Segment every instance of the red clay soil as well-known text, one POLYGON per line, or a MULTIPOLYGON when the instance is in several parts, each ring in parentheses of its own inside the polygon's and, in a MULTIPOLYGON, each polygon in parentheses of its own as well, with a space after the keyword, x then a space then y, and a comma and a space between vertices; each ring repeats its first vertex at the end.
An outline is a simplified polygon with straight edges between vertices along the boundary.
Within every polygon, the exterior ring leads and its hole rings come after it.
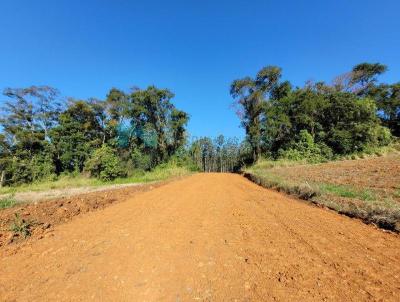
POLYGON ((143 184, 105 191, 100 191, 62 198, 31 203, 25 203, 11 208, 0 210, 0 248, 5 247, 13 249, 15 246, 8 246, 11 244, 31 243, 25 240, 21 236, 10 231, 10 227, 15 219, 15 213, 19 214, 20 218, 32 223, 31 229, 32 235, 30 239, 35 239, 50 235, 48 233, 52 231, 53 226, 69 221, 74 217, 91 211, 104 208, 112 204, 123 201, 138 193, 147 191, 164 184, 170 181, 147 184, 143 184))
POLYGON ((137 195, 127 200, 98 211, 91 212, 55 227, 52 235, 12 251, 0 249, 0 301, 292 301, 400 301, 400 236, 383 232, 361 222, 301 202, 276 192, 259 187, 239 175, 229 174, 198 174, 137 195))

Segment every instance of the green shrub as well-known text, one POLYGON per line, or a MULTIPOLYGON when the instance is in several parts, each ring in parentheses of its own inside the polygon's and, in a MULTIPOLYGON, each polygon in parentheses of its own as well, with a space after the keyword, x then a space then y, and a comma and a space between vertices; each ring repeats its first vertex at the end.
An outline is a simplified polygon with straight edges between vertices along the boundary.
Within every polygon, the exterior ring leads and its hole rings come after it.
POLYGON ((54 164, 51 157, 49 153, 44 152, 41 154, 37 154, 30 157, 24 154, 23 158, 19 158, 15 157, 10 161, 6 168, 6 184, 20 184, 29 183, 40 180, 44 179, 49 180, 54 180, 56 177, 54 164))
POLYGON ((104 145, 100 148, 95 150, 90 158, 86 161, 85 166, 85 171, 89 172, 91 176, 101 179, 103 181, 109 181, 114 179, 120 176, 126 175, 122 168, 118 157, 113 149, 106 145, 104 145))
POLYGON ((376 146, 386 146, 388 145, 392 142, 392 138, 393 139, 390 131, 388 128, 381 126, 377 126, 373 128, 371 128, 371 143, 376 146))
POLYGON ((29 237, 31 234, 34 223, 33 222, 28 220, 22 219, 18 213, 15 213, 14 221, 13 222, 10 227, 10 231, 11 231, 15 234, 21 235, 25 238, 29 237))
POLYGON ((16 160, 18 159, 13 159, 11 163, 7 174, 11 176, 8 182, 15 184, 29 183, 33 181, 32 174, 32 166, 28 160, 22 159, 16 160))
POLYGON ((192 172, 196 172, 201 170, 200 169, 198 165, 197 165, 189 154, 185 149, 184 147, 179 147, 176 151, 174 155, 172 155, 168 162, 174 164, 178 167, 183 167, 187 169, 192 172))
POLYGON ((329 135, 328 141, 329 145, 337 152, 340 154, 348 154, 354 151, 355 145, 352 136, 350 132, 346 130, 334 129, 333 128, 330 132, 330 137, 329 135))
POLYGON ((336 93, 329 96, 330 105, 324 115, 324 121, 326 127, 329 127, 325 141, 336 153, 343 154, 349 154, 366 150, 369 145, 375 147, 388 145, 392 139, 389 129, 380 125, 380 121, 376 114, 376 106, 375 101, 368 99, 358 99, 353 95, 345 93, 336 93))
POLYGON ((148 171, 153 167, 152 158, 149 154, 146 154, 139 151, 141 150, 136 149, 132 152, 131 157, 131 165, 134 170, 139 170, 148 171))
POLYGON ((293 144, 291 148, 284 150, 280 149, 278 152, 278 158, 285 159, 293 161, 297 161, 304 160, 311 163, 315 163, 324 161, 333 157, 333 153, 331 149, 327 145, 323 143, 315 143, 312 135, 306 130, 301 130, 300 132, 298 141, 293 144))
POLYGON ((50 155, 51 154, 45 154, 43 155, 37 155, 33 157, 31 163, 32 179, 33 181, 45 179, 43 180, 55 180, 56 178, 55 169, 53 161, 50 155))

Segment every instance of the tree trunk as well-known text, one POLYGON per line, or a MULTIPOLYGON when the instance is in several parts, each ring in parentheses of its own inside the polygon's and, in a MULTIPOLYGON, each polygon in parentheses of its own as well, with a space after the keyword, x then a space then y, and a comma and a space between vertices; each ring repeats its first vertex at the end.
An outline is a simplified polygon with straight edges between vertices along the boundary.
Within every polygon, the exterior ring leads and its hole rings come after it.
POLYGON ((5 178, 5 171, 3 171, 5 170, 1 171, 0 182, 0 187, 3 187, 4 186, 5 178))

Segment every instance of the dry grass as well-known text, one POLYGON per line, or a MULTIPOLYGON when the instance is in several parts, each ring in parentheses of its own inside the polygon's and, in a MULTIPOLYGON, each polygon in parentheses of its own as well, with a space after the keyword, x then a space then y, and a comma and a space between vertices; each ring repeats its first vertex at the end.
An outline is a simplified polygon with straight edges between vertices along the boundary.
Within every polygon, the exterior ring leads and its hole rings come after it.
POLYGON ((139 172, 133 173, 130 177, 122 178, 118 178, 112 181, 104 182, 97 179, 86 177, 82 175, 75 176, 64 176, 54 181, 43 181, 35 183, 18 186, 0 188, 0 209, 11 207, 22 202, 36 202, 36 201, 56 198, 99 191, 106 189, 110 189, 139 184, 165 180, 171 178, 183 176, 193 173, 184 167, 179 167, 173 164, 168 164, 156 168, 149 172, 139 172))
POLYGON ((255 165, 244 170, 245 176, 263 187, 275 189, 336 211, 347 216, 359 218, 368 223, 373 223, 382 228, 400 232, 400 153, 391 153, 384 156, 372 157, 364 159, 339 161, 320 164, 311 164, 283 161, 272 162, 268 161, 261 161, 255 165))

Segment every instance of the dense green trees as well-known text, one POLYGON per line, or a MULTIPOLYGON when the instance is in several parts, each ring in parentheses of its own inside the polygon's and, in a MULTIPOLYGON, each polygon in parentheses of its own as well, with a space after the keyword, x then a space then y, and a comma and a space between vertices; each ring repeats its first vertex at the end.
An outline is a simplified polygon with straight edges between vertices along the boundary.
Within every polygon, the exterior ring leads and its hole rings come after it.
POLYGON ((265 98, 270 94, 276 86, 281 75, 281 68, 273 66, 269 66, 260 70, 254 79, 249 77, 233 81, 230 92, 232 96, 236 99, 240 107, 239 111, 243 127, 244 127, 248 136, 248 141, 252 147, 253 159, 255 162, 261 154, 261 115, 263 108, 265 98))
POLYGON ((61 102, 57 90, 47 86, 23 88, 25 89, 5 89, 3 94, 7 97, 0 121, 2 132, 0 136, 0 164, 2 184, 14 184, 30 182, 44 178, 52 178, 63 173, 78 173, 86 171, 95 177, 107 180, 127 174, 136 169, 150 169, 161 163, 168 161, 186 142, 186 125, 189 118, 186 113, 176 108, 171 101, 174 95, 167 89, 159 89, 153 86, 143 89, 136 88, 128 93, 112 88, 104 101, 95 99, 83 100, 70 99, 66 104, 61 102))
POLYGON ((132 120, 131 125, 142 135, 138 135, 139 143, 144 143, 146 148, 151 150, 154 163, 158 164, 164 161, 170 156, 184 143, 185 135, 185 126, 188 120, 188 115, 184 112, 176 109, 170 101, 174 95, 169 90, 165 89, 160 90, 153 86, 145 90, 136 89, 130 96, 132 106, 131 113, 132 120))
POLYGON ((103 142, 102 135, 102 128, 97 119, 95 111, 91 105, 84 101, 71 101, 70 105, 64 112, 59 115, 57 126, 51 130, 51 141, 54 148, 55 162, 57 169, 57 174, 63 171, 74 172, 72 171, 82 172, 86 161, 90 156, 93 150, 100 147, 103 142))
POLYGON ((271 66, 261 69, 255 79, 247 78, 234 81, 231 86, 231 94, 238 102, 242 110, 239 115, 241 119, 254 155, 252 159, 256 160, 261 153, 268 154, 273 157, 302 158, 313 158, 319 160, 323 158, 330 158, 335 154, 347 154, 364 150, 370 147, 387 145, 391 140, 391 135, 399 136, 399 119, 400 113, 399 84, 377 84, 377 77, 388 69, 385 65, 377 64, 362 63, 354 67, 352 71, 336 78, 331 86, 322 82, 314 83, 308 83, 302 88, 298 87, 294 89, 288 81, 280 82, 281 72, 280 68, 271 66))
POLYGON ((289 81, 281 81, 282 71, 278 66, 263 67, 254 78, 248 77, 233 81, 230 92, 238 107, 238 113, 246 133, 246 140, 241 143, 236 139, 227 139, 221 135, 214 139, 203 137, 187 145, 186 127, 189 117, 187 113, 176 108, 172 102, 174 95, 170 90, 150 86, 145 89, 135 88, 127 92, 115 88, 111 89, 104 100, 94 99, 83 100, 71 99, 64 103, 57 90, 47 86, 36 86, 15 89, 7 88, 3 93, 5 98, 0 119, 0 184, 27 183, 46 178, 52 179, 63 173, 86 173, 104 180, 109 180, 132 173, 136 170, 149 170, 173 158, 179 162, 193 166, 202 171, 236 171, 242 164, 256 161, 262 154, 273 158, 304 159, 311 161, 319 161, 341 155, 363 151, 371 147, 388 145, 394 136, 400 137, 400 83, 387 84, 378 82, 379 76, 387 70, 387 66, 377 63, 363 63, 355 66, 351 71, 339 76, 329 85, 323 82, 309 82, 303 87, 293 88, 289 81))
POLYGON ((369 94, 372 98, 376 100, 379 112, 379 116, 385 126, 389 128, 394 136, 400 137, 400 82, 393 84, 382 84, 375 86, 370 89, 369 94))
POLYGON ((2 127, 1 161, 2 165, 1 177, 2 183, 6 182, 19 183, 28 182, 45 177, 51 177, 55 171, 54 166, 48 163, 52 158, 50 154, 52 148, 49 135, 50 130, 55 124, 59 113, 61 109, 61 105, 57 100, 58 93, 55 89, 45 86, 39 87, 34 86, 24 89, 5 89, 4 94, 9 99, 5 102, 3 110, 4 114, 0 119, 0 124, 2 127))

